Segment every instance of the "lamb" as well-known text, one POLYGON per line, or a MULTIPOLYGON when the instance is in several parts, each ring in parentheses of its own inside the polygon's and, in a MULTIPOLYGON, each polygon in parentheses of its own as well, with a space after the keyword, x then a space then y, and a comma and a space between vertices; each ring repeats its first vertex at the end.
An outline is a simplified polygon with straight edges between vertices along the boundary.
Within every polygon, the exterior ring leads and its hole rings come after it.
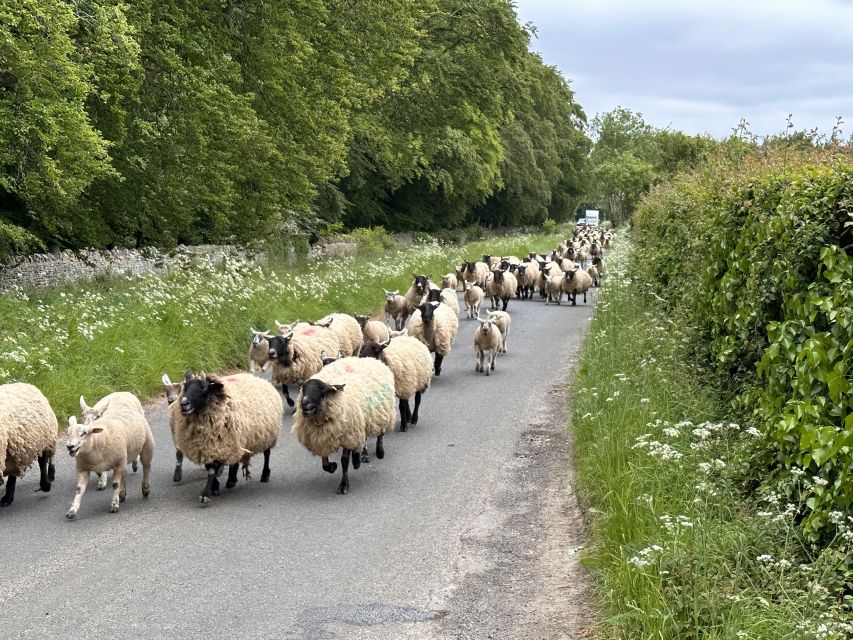
POLYGON ((362 461, 361 454, 368 437, 377 437, 376 456, 380 459, 384 457, 382 439, 385 432, 393 430, 395 421, 394 404, 394 374, 385 364, 376 359, 347 357, 332 363, 304 383, 300 392, 292 429, 300 443, 313 454, 321 457, 323 470, 329 473, 336 472, 337 464, 329 461, 329 455, 341 448, 342 480, 336 492, 343 494, 349 493, 348 467, 351 458, 354 469, 358 469, 362 461))
MULTIPOLYGON (((547 296, 546 305, 553 301, 560 305, 563 292, 563 283, 565 279, 564 273, 558 270, 559 275, 549 275, 545 284, 545 292, 547 296)), ((550 273, 551 269, 545 270, 550 273)))
POLYGON ((598 256, 592 259, 592 266, 596 269, 598 276, 599 281, 599 285, 595 285, 600 287, 600 280, 604 275, 604 264, 601 256, 598 256))
POLYGON ((288 385, 310 378, 322 368, 321 352, 336 353, 341 347, 338 339, 329 327, 302 324, 283 336, 276 336, 270 339, 269 357, 273 363, 272 374, 273 381, 279 384, 288 406, 293 407, 294 403, 289 394, 288 385))
MULTIPOLYGON (((172 404, 182 395, 183 383, 172 383, 168 375, 164 373, 161 378, 167 401, 167 406, 172 404)), ((182 451, 176 447, 176 466, 173 475, 173 482, 180 482, 182 479, 182 467, 184 456, 182 451)), ((170 417, 169 424, 173 442, 175 442, 175 425, 170 411, 169 414, 170 417)))
POLYGON ((484 291, 480 287, 469 282, 465 282, 465 292, 463 296, 466 308, 466 318, 471 319, 479 316, 480 307, 485 296, 484 291))
POLYGON ((429 276, 414 274, 414 280, 410 288, 407 292, 405 297, 408 311, 410 314, 423 303, 424 298, 430 289, 438 289, 438 287, 431 282, 429 276))
POLYGON ((374 320, 370 320, 368 316, 360 315, 355 317, 361 328, 364 342, 371 340, 377 342, 383 342, 390 339, 390 331, 387 324, 374 320))
POLYGON ((141 493, 145 499, 150 495, 149 479, 155 444, 154 438, 140 402, 136 396, 127 392, 114 392, 103 398, 93 407, 88 407, 84 398, 80 396, 80 404, 83 411, 83 424, 78 424, 75 416, 70 416, 66 445, 70 456, 75 459, 77 482, 76 494, 66 515, 67 519, 76 519, 92 471, 99 475, 111 470, 113 491, 110 512, 115 514, 126 497, 126 481, 127 465, 139 456, 143 468, 141 493))
POLYGON ((494 311, 488 310, 487 314, 489 318, 498 328, 501 334, 501 343, 499 353, 506 353, 507 351, 506 345, 512 322, 510 315, 504 311, 494 311))
POLYGON ((337 338, 339 345, 339 349, 349 356, 358 356, 363 342, 362 328, 357 320, 353 317, 347 314, 341 313, 333 313, 312 324, 316 326, 324 327, 328 327, 337 338))
POLYGON ((586 294, 592 284, 592 279, 588 273, 577 267, 575 269, 565 272, 564 281, 561 290, 571 297, 572 301, 572 306, 576 306, 576 298, 578 293, 582 293, 584 303, 588 302, 586 294))
POLYGON ((494 370, 496 356, 501 344, 501 332, 494 323, 491 318, 485 320, 477 318, 481 326, 475 331, 473 340, 476 359, 475 372, 485 372, 486 376, 490 375, 490 371, 494 370), (489 351, 489 362, 488 366, 484 368, 483 360, 485 351, 489 351))
POLYGON ((47 399, 35 386, 24 383, 10 383, 0 385, 0 478, 7 476, 6 491, 0 502, 0 507, 7 507, 13 503, 18 478, 23 476, 32 463, 37 459, 40 472, 39 486, 41 491, 49 492, 55 476, 55 468, 53 462, 58 430, 57 419, 47 399))
POLYGON ((270 364, 268 352, 269 352, 269 345, 268 341, 272 336, 267 331, 261 332, 251 328, 252 338, 252 342, 249 351, 249 373, 257 373, 259 368, 261 372, 266 371, 270 364))
POLYGON ((386 320, 394 319, 394 326, 395 330, 400 330, 403 328, 405 321, 409 314, 407 303, 405 297, 399 294, 399 291, 390 291, 383 289, 386 299, 384 308, 386 316, 386 320))
POLYGON ((442 277, 442 288, 449 288, 455 291, 459 290, 458 289, 458 279, 454 273, 449 273, 442 277))
POLYGON ((485 291, 485 286, 489 273, 489 268, 487 264, 483 262, 466 262, 464 269, 464 280, 480 287, 485 291))
MULTIPOLYGON (((597 268, 594 263, 587 269, 587 273, 592 280, 592 286, 599 287, 600 285, 600 277, 597 268)), ((593 261, 596 259, 594 257, 593 261)))
POLYGON ((416 425, 418 421, 418 414, 422 394, 430 387, 433 371, 433 362, 428 348, 420 341, 415 338, 405 336, 381 342, 366 341, 361 352, 361 358, 370 357, 377 358, 386 364, 393 373, 395 394, 398 399, 401 419, 400 431, 406 432, 408 424, 416 425), (416 398, 413 413, 409 405, 409 399, 413 394, 416 398))
POLYGON ((487 290, 491 300, 492 305, 492 309, 496 309, 498 305, 498 300, 502 300, 503 305, 501 310, 506 311, 509 299, 515 294, 518 286, 517 280, 513 274, 507 271, 497 270, 492 272, 493 279, 489 282, 487 290))
POLYGON ((218 478, 224 465, 230 466, 225 488, 233 488, 236 484, 240 461, 244 463, 244 477, 249 478, 248 462, 253 455, 264 452, 264 463, 260 482, 268 482, 270 477, 270 452, 277 442, 280 430, 283 407, 281 397, 271 383, 250 374, 239 374, 223 377, 213 374, 194 375, 187 371, 180 399, 169 407, 170 420, 174 422, 175 446, 194 462, 205 465, 207 472, 207 482, 199 501, 207 505, 212 497, 221 494, 218 478))
POLYGON ((458 318, 447 305, 436 302, 426 302, 412 316, 409 327, 410 335, 420 340, 428 347, 429 351, 435 353, 434 371, 436 376, 440 376, 443 358, 450 352, 458 327, 458 318))

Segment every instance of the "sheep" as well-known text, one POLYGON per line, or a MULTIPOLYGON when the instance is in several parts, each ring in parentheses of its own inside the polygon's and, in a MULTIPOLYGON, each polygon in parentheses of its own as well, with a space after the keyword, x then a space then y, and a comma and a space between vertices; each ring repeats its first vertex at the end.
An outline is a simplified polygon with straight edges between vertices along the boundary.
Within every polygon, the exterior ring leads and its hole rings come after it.
POLYGON ((272 337, 267 331, 261 332, 251 328, 252 338, 252 342, 249 351, 249 373, 257 373, 259 368, 261 372, 265 372, 271 364, 269 360, 269 346, 268 339, 272 337))
MULTIPOLYGON (((549 275, 545 284, 545 291, 547 296, 546 305, 553 301, 560 305, 563 292, 563 283, 565 279, 565 275, 560 271, 558 270, 559 275, 549 275)), ((552 271, 549 268, 547 272, 552 271)))
POLYGON ((576 306, 576 298, 578 293, 582 293, 584 303, 588 302, 586 294, 592 284, 592 279, 589 274, 578 267, 574 269, 566 272, 564 278, 564 282, 562 286, 562 291, 572 298, 572 306, 576 306))
MULTIPOLYGON (((172 383, 168 375, 164 373, 161 378, 167 401, 167 406, 171 405, 182 395, 183 383, 172 383)), ((182 467, 184 456, 182 451, 176 447, 176 464, 173 476, 173 482, 180 482, 182 479, 182 467)), ((169 414, 170 417, 169 424, 173 442, 175 442, 175 425, 170 411, 169 414)))
POLYGON ((390 291, 383 289, 386 300, 384 308, 386 316, 386 321, 393 319, 395 330, 401 330, 409 314, 407 303, 405 297, 399 294, 399 291, 390 291))
POLYGON ((436 302, 426 302, 413 313, 409 327, 410 335, 422 341, 428 347, 429 351, 435 353, 434 371, 436 376, 440 376, 443 358, 450 352, 458 327, 458 318, 447 305, 436 302))
POLYGON ((369 357, 377 358, 387 365, 393 374, 395 394, 398 399, 401 419, 399 431, 406 432, 408 424, 416 425, 418 421, 418 414, 422 394, 430 387, 433 371, 433 360, 428 348, 419 339, 403 336, 380 342, 366 340, 360 354, 362 358, 369 357), (414 411, 410 410, 409 399, 413 394, 415 398, 414 411))
POLYGON ((55 468, 53 462, 58 430, 57 419, 47 399, 35 386, 24 383, 9 383, 0 385, 0 480, 5 474, 7 478, 5 494, 0 501, 0 507, 7 507, 13 503, 18 478, 23 476, 32 463, 37 460, 40 472, 39 489, 48 493, 55 476, 55 468))
POLYGON ((488 275, 489 275, 489 268, 487 264, 483 262, 466 262, 464 270, 464 280, 480 287, 485 291, 485 287, 488 275))
POLYGON ((347 357, 328 365, 302 385, 293 422, 292 431, 302 445, 312 453, 321 457, 323 470, 329 473, 336 472, 337 464, 329 461, 329 455, 342 448, 341 462, 342 480, 336 492, 343 494, 349 493, 348 467, 351 458, 354 469, 358 469, 362 461, 361 453, 369 437, 377 437, 376 456, 381 460, 384 456, 382 439, 385 432, 393 430, 395 423, 394 400, 394 374, 385 364, 376 359, 347 357))
POLYGON ((316 326, 324 327, 328 327, 337 338, 339 343, 339 349, 343 351, 345 355, 352 356, 358 356, 363 342, 362 328, 359 322, 352 316, 342 313, 332 313, 312 324, 316 326))
POLYGON ((518 283, 514 275, 507 271, 497 270, 492 272, 493 278, 489 283, 487 290, 491 300, 493 310, 498 307, 498 300, 502 300, 503 305, 501 310, 506 311, 509 299, 513 296, 517 289, 518 283))
POLYGON ((494 370, 496 356, 501 344, 501 332, 491 318, 485 320, 477 318, 480 324, 479 328, 475 330, 473 340, 476 357, 475 372, 485 372, 486 377, 490 375, 490 371, 494 370), (485 351, 489 351, 489 362, 488 366, 484 368, 483 360, 485 351))
POLYGON ((604 269, 604 264, 601 256, 597 256, 592 259, 592 265, 596 270, 598 275, 599 283, 597 286, 600 286, 600 280, 604 275, 605 270, 604 269))
POLYGON ((528 261, 516 266, 516 270, 517 278, 522 298, 528 298, 532 299, 534 290, 539 278, 539 266, 537 262, 532 261, 528 261))
POLYGON ((270 382, 250 374, 239 374, 223 377, 213 374, 194 375, 187 371, 180 398, 169 407, 170 420, 174 421, 175 446, 191 461, 204 465, 207 471, 207 483, 200 497, 201 504, 209 504, 212 497, 221 494, 218 478, 224 465, 230 466, 225 488, 233 488, 237 482, 237 473, 241 460, 244 465, 244 477, 251 478, 247 464, 253 455, 264 452, 264 464, 260 480, 264 483, 269 481, 271 470, 269 465, 271 449, 276 445, 279 436, 283 407, 281 396, 270 382))
POLYGON ((587 273, 592 280, 592 286, 598 287, 600 286, 599 273, 594 263, 587 269, 587 273))
POLYGON ((449 288, 454 291, 458 291, 458 284, 459 280, 454 273, 449 273, 442 277, 442 288, 449 288))
POLYGON ((281 385, 281 390, 289 407, 293 407, 294 403, 289 394, 288 385, 310 378, 322 368, 321 352, 336 353, 341 347, 338 339, 329 327, 308 325, 304 323, 284 336, 276 336, 270 339, 269 359, 273 362, 272 375, 273 381, 281 385))
POLYGON ((361 328, 364 342, 371 340, 377 342, 383 342, 390 339, 390 331, 387 324, 374 320, 370 320, 368 316, 360 315, 355 317, 361 328))
POLYGON ((439 289, 436 285, 431 282, 429 276, 414 274, 414 280, 410 288, 407 292, 405 297, 408 311, 410 314, 423 303, 424 298, 430 289, 439 289))
POLYGON ((494 311, 488 310, 487 315, 498 328, 501 334, 501 343, 499 353, 506 353, 507 351, 506 345, 512 322, 510 315, 504 311, 494 311))
POLYGON ((463 296, 466 308, 466 316, 469 320, 479 316, 480 307, 485 296, 484 291, 480 287, 469 282, 465 282, 465 292, 463 296))
POLYGON ((483 263, 486 264, 489 270, 494 270, 500 266, 501 258, 496 256, 492 256, 484 253, 482 260, 483 263))
POLYGON ((150 491, 149 479, 155 444, 152 432, 140 402, 136 396, 127 392, 114 392, 103 398, 93 408, 87 405, 83 396, 80 397, 80 405, 83 412, 83 423, 78 424, 75 416, 70 416, 66 445, 70 456, 75 459, 77 482, 76 494, 66 515, 68 519, 76 519, 92 471, 99 475, 111 470, 113 491, 110 512, 116 514, 127 493, 126 481, 127 465, 139 457, 143 469, 141 490, 144 498, 148 498, 150 491))

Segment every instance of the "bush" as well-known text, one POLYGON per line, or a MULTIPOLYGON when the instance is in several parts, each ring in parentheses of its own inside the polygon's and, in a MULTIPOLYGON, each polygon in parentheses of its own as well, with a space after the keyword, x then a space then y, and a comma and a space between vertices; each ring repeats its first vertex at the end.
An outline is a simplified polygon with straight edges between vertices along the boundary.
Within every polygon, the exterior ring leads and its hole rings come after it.
POLYGON ((358 251, 361 255, 381 252, 394 248, 397 244, 392 235, 381 226, 366 228, 356 228, 349 234, 357 243, 358 251))
POLYGON ((556 230, 557 226, 557 222, 552 219, 548 218, 543 221, 542 225, 542 229, 543 233, 549 234, 554 234, 556 230))
POLYGON ((799 514, 807 540, 826 543, 832 536, 834 512, 848 513, 853 503, 853 433, 851 365, 853 361, 853 263, 850 256, 853 198, 853 167, 847 158, 822 158, 813 152, 796 156, 765 151, 741 158, 719 156, 701 171, 656 189, 640 204, 635 221, 644 275, 673 306, 673 312, 693 328, 692 347, 727 394, 735 411, 744 415, 767 437, 756 452, 749 479, 769 492, 778 492, 803 508, 799 514))
POLYGON ((39 251, 45 251, 45 245, 35 236, 21 227, 0 221, 0 261, 3 261, 12 256, 21 255, 27 255, 39 251))

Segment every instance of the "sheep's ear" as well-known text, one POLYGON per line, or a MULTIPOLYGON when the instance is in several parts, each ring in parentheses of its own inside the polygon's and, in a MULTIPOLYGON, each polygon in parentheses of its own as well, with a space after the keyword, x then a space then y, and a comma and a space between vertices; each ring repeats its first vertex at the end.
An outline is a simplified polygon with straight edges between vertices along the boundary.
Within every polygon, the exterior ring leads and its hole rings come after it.
POLYGON ((383 342, 380 342, 379 345, 380 347, 384 348, 390 345, 391 342, 390 337, 389 339, 383 342))
POLYGON ((337 358, 343 358, 344 356, 343 350, 339 349, 337 358))
POLYGON ((329 391, 333 391, 337 392, 339 391, 343 391, 346 385, 344 384, 333 384, 329 386, 329 391))
POLYGON ((274 320, 274 323, 277 329, 281 329, 284 325, 277 320, 274 320))
POLYGON ((161 376, 161 381, 163 385, 168 387, 172 386, 171 380, 170 380, 169 376, 165 373, 161 376))
POLYGON ((264 331, 262 335, 265 338, 269 339, 273 337, 271 333, 268 331, 264 331))
POLYGON ((212 381, 209 385, 208 390, 210 394, 215 395, 220 395, 223 393, 224 387, 223 383, 219 381, 212 381))
POLYGON ((83 395, 81 395, 79 400, 80 404, 81 411, 85 412, 84 413, 90 409, 85 400, 83 395))
POLYGON ((289 333, 283 336, 282 335, 283 340, 288 341, 292 339, 294 334, 295 333, 291 330, 289 333))
POLYGON ((104 429, 101 427, 94 427, 90 428, 88 433, 91 434, 95 434, 103 432, 104 429))
POLYGON ((261 332, 256 331, 253 327, 250 327, 250 329, 251 333, 256 334, 261 332))
POLYGON ((68 421, 69 427, 74 427, 78 425, 77 421, 76 416, 69 416, 68 421))
POLYGON ((185 374, 185 382, 189 382, 193 380, 193 374, 192 370, 187 370, 185 374))

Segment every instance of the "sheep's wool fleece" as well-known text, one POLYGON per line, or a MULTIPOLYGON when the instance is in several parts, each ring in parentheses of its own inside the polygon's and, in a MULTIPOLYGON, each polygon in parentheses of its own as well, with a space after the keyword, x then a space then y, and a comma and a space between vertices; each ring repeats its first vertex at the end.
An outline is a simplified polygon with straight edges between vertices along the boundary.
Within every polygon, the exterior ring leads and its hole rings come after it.
POLYGON ((329 364, 313 377, 328 384, 345 384, 344 390, 328 394, 324 411, 320 414, 304 415, 301 409, 302 391, 296 402, 297 410, 294 416, 292 429, 301 444, 314 454, 320 456, 328 456, 340 448, 359 450, 364 446, 367 438, 377 436, 395 427, 395 403, 394 376, 390 369, 381 361, 371 358, 346 357, 329 364))
POLYGON ((363 330, 363 333, 365 340, 371 340, 377 342, 384 342, 390 339, 390 330, 385 323, 374 320, 368 320, 363 330))
MULTIPOLYGON (((348 314, 338 313, 331 313, 318 322, 323 325, 331 319, 331 324, 329 328, 338 339, 339 348, 346 356, 358 356, 363 344, 363 337, 361 327, 356 319, 348 314)), ((337 349, 336 351, 328 355, 337 355, 337 349)))
POLYGON ((412 316, 409 327, 409 333, 423 342, 430 350, 444 356, 450 352, 458 327, 458 317, 446 304, 438 304, 433 313, 432 326, 428 328, 422 322, 420 310, 416 310, 412 316))
POLYGON ((148 442, 153 445, 153 436, 140 402, 134 394, 126 392, 113 392, 100 400, 92 407, 102 412, 101 417, 94 421, 92 425, 102 428, 103 432, 88 436, 94 439, 96 452, 90 457, 88 449, 80 452, 75 459, 77 471, 93 471, 98 473, 112 469, 121 464, 126 464, 136 458, 141 453, 148 442))
POLYGON ((392 339, 390 345, 383 350, 380 357, 392 372, 394 377, 396 398, 407 399, 419 391, 424 391, 429 388, 432 379, 434 366, 432 357, 427 347, 418 339, 408 336, 400 336, 392 339))
POLYGON ((567 293, 573 292, 578 293, 586 293, 592 285, 592 279, 589 274, 581 269, 577 269, 574 277, 571 283, 565 280, 566 284, 563 287, 563 291, 567 293))
POLYGON ((228 465, 238 463, 244 456, 255 454, 275 446, 279 435, 283 410, 282 399, 275 387, 265 380, 250 374, 236 374, 224 377, 208 375, 208 380, 221 382, 224 386, 224 397, 219 401, 211 404, 201 413, 194 413, 184 417, 180 410, 180 403, 176 401, 169 406, 170 418, 174 425, 175 446, 192 461, 199 464, 207 464, 217 461, 228 465))
POLYGON ((309 325, 299 333, 295 333, 288 345, 292 362, 291 367, 285 367, 277 359, 273 364, 272 377, 275 382, 285 384, 292 384, 302 380, 306 380, 323 368, 321 355, 324 351, 329 356, 335 356, 341 348, 339 340, 330 328, 309 325))
POLYGON ((36 387, 25 383, 0 384, 0 475, 12 475, 21 476, 41 453, 46 450, 51 454, 55 451, 58 428, 57 419, 46 398, 36 387))
POLYGON ((459 312, 459 306, 457 294, 456 290, 451 288, 446 288, 441 291, 440 297, 442 302, 448 305, 458 316, 459 312))
POLYGON ((512 298, 516 291, 518 285, 517 280, 514 275, 508 272, 505 272, 501 284, 497 284, 493 278, 489 283, 488 286, 490 297, 497 298, 512 298))

